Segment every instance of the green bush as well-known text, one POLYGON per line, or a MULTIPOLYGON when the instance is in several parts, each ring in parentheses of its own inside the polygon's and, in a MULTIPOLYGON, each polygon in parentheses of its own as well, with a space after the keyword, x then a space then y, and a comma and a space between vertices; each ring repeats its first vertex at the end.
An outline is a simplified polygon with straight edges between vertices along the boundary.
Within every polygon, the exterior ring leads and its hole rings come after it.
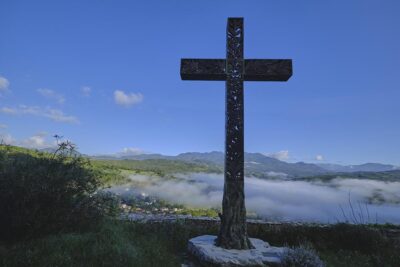
POLYGON ((64 231, 72 229, 80 229, 89 225, 104 216, 114 214, 117 200, 110 195, 96 193, 99 185, 98 173, 91 168, 90 162, 85 158, 71 154, 60 144, 61 149, 53 154, 36 152, 8 146, 0 145, 0 239, 11 241, 23 238, 28 239, 46 234, 64 231))

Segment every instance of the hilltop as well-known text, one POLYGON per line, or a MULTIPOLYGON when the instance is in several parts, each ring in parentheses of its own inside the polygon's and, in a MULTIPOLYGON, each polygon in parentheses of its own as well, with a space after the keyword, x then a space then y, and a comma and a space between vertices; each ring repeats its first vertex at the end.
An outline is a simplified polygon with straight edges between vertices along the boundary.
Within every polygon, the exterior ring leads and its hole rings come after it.
MULTIPOLYGON (((312 176, 323 175, 346 174, 362 172, 384 172, 397 170, 399 168, 392 165, 376 163, 369 163, 358 165, 349 165, 349 166, 334 164, 317 164, 301 162, 291 163, 272 158, 260 153, 245 153, 245 172, 247 176, 252 176, 260 178, 280 178, 288 179, 312 176)), ((110 155, 90 156, 95 160, 105 160, 113 162, 113 164, 120 164, 114 162, 118 161, 132 162, 137 161, 145 161, 141 164, 147 164, 157 163, 176 165, 180 162, 194 164, 192 167, 199 165, 204 169, 207 166, 206 172, 219 172, 223 171, 224 160, 224 156, 223 152, 214 151, 205 153, 193 152, 182 153, 175 156, 170 156, 159 154, 147 154, 118 156, 116 155, 110 155)), ((191 168, 184 168, 188 170, 191 168)))

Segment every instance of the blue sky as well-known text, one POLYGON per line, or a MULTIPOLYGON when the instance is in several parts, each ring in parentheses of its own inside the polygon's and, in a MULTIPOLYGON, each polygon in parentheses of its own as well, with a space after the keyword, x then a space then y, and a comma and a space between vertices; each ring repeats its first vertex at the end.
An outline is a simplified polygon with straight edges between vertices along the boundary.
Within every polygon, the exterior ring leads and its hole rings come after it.
POLYGON ((245 151, 269 154, 288 161, 327 162, 353 164, 367 162, 379 162, 400 165, 400 104, 400 95, 398 75, 400 56, 400 1, 359 0, 355 1, 271 1, 173 1, 34 1, 2 0, 0 5, 0 131, 2 138, 10 143, 32 147, 43 147, 52 143, 51 136, 56 133, 64 136, 77 144, 81 152, 92 154, 126 152, 153 152, 173 155, 182 152, 224 150, 224 82, 181 81, 179 74, 180 58, 225 58, 225 32, 227 17, 245 17, 245 58, 293 58, 294 75, 287 83, 245 82, 245 151))

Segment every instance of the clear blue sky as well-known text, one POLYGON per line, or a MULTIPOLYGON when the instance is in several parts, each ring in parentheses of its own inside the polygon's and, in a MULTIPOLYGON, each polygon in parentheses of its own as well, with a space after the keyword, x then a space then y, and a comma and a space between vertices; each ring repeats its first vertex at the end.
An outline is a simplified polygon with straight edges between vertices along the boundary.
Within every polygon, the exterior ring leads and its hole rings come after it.
POLYGON ((224 82, 181 81, 179 74, 180 57, 225 58, 225 32, 227 17, 245 17, 245 58, 292 58, 294 62, 294 76, 286 83, 258 82, 245 82, 245 150, 251 152, 273 153, 285 160, 315 162, 317 157, 324 162, 359 163, 368 162, 380 162, 400 165, 400 89, 398 77, 400 65, 400 0, 274 1, 270 0, 254 1, 173 1, 33 1, 1 0, 0 8, 0 134, 11 143, 33 147, 41 147, 51 142, 51 135, 58 133, 75 142, 83 154, 115 153, 126 148, 139 151, 173 154, 190 151, 224 150, 224 82))

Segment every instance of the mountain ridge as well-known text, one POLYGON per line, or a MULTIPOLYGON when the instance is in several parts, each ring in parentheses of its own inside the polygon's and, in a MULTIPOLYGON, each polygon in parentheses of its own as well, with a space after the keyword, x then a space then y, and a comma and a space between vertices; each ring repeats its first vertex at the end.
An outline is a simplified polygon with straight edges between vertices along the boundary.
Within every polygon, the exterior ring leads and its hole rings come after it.
MULTIPOLYGON (((302 177, 338 173, 365 172, 380 172, 400 169, 398 167, 388 164, 372 163, 368 163, 357 165, 352 165, 326 164, 318 164, 302 162, 291 163, 279 160, 265 155, 261 153, 253 153, 245 152, 245 169, 246 175, 251 175, 259 177, 264 177, 279 176, 280 178, 285 177, 302 177)), ((223 167, 224 163, 224 153, 219 151, 212 151, 210 152, 189 152, 181 153, 175 156, 156 154, 122 155, 106 155, 92 156, 92 158, 99 159, 130 160, 144 160, 155 159, 178 160, 188 162, 212 165, 214 166, 223 167)))

